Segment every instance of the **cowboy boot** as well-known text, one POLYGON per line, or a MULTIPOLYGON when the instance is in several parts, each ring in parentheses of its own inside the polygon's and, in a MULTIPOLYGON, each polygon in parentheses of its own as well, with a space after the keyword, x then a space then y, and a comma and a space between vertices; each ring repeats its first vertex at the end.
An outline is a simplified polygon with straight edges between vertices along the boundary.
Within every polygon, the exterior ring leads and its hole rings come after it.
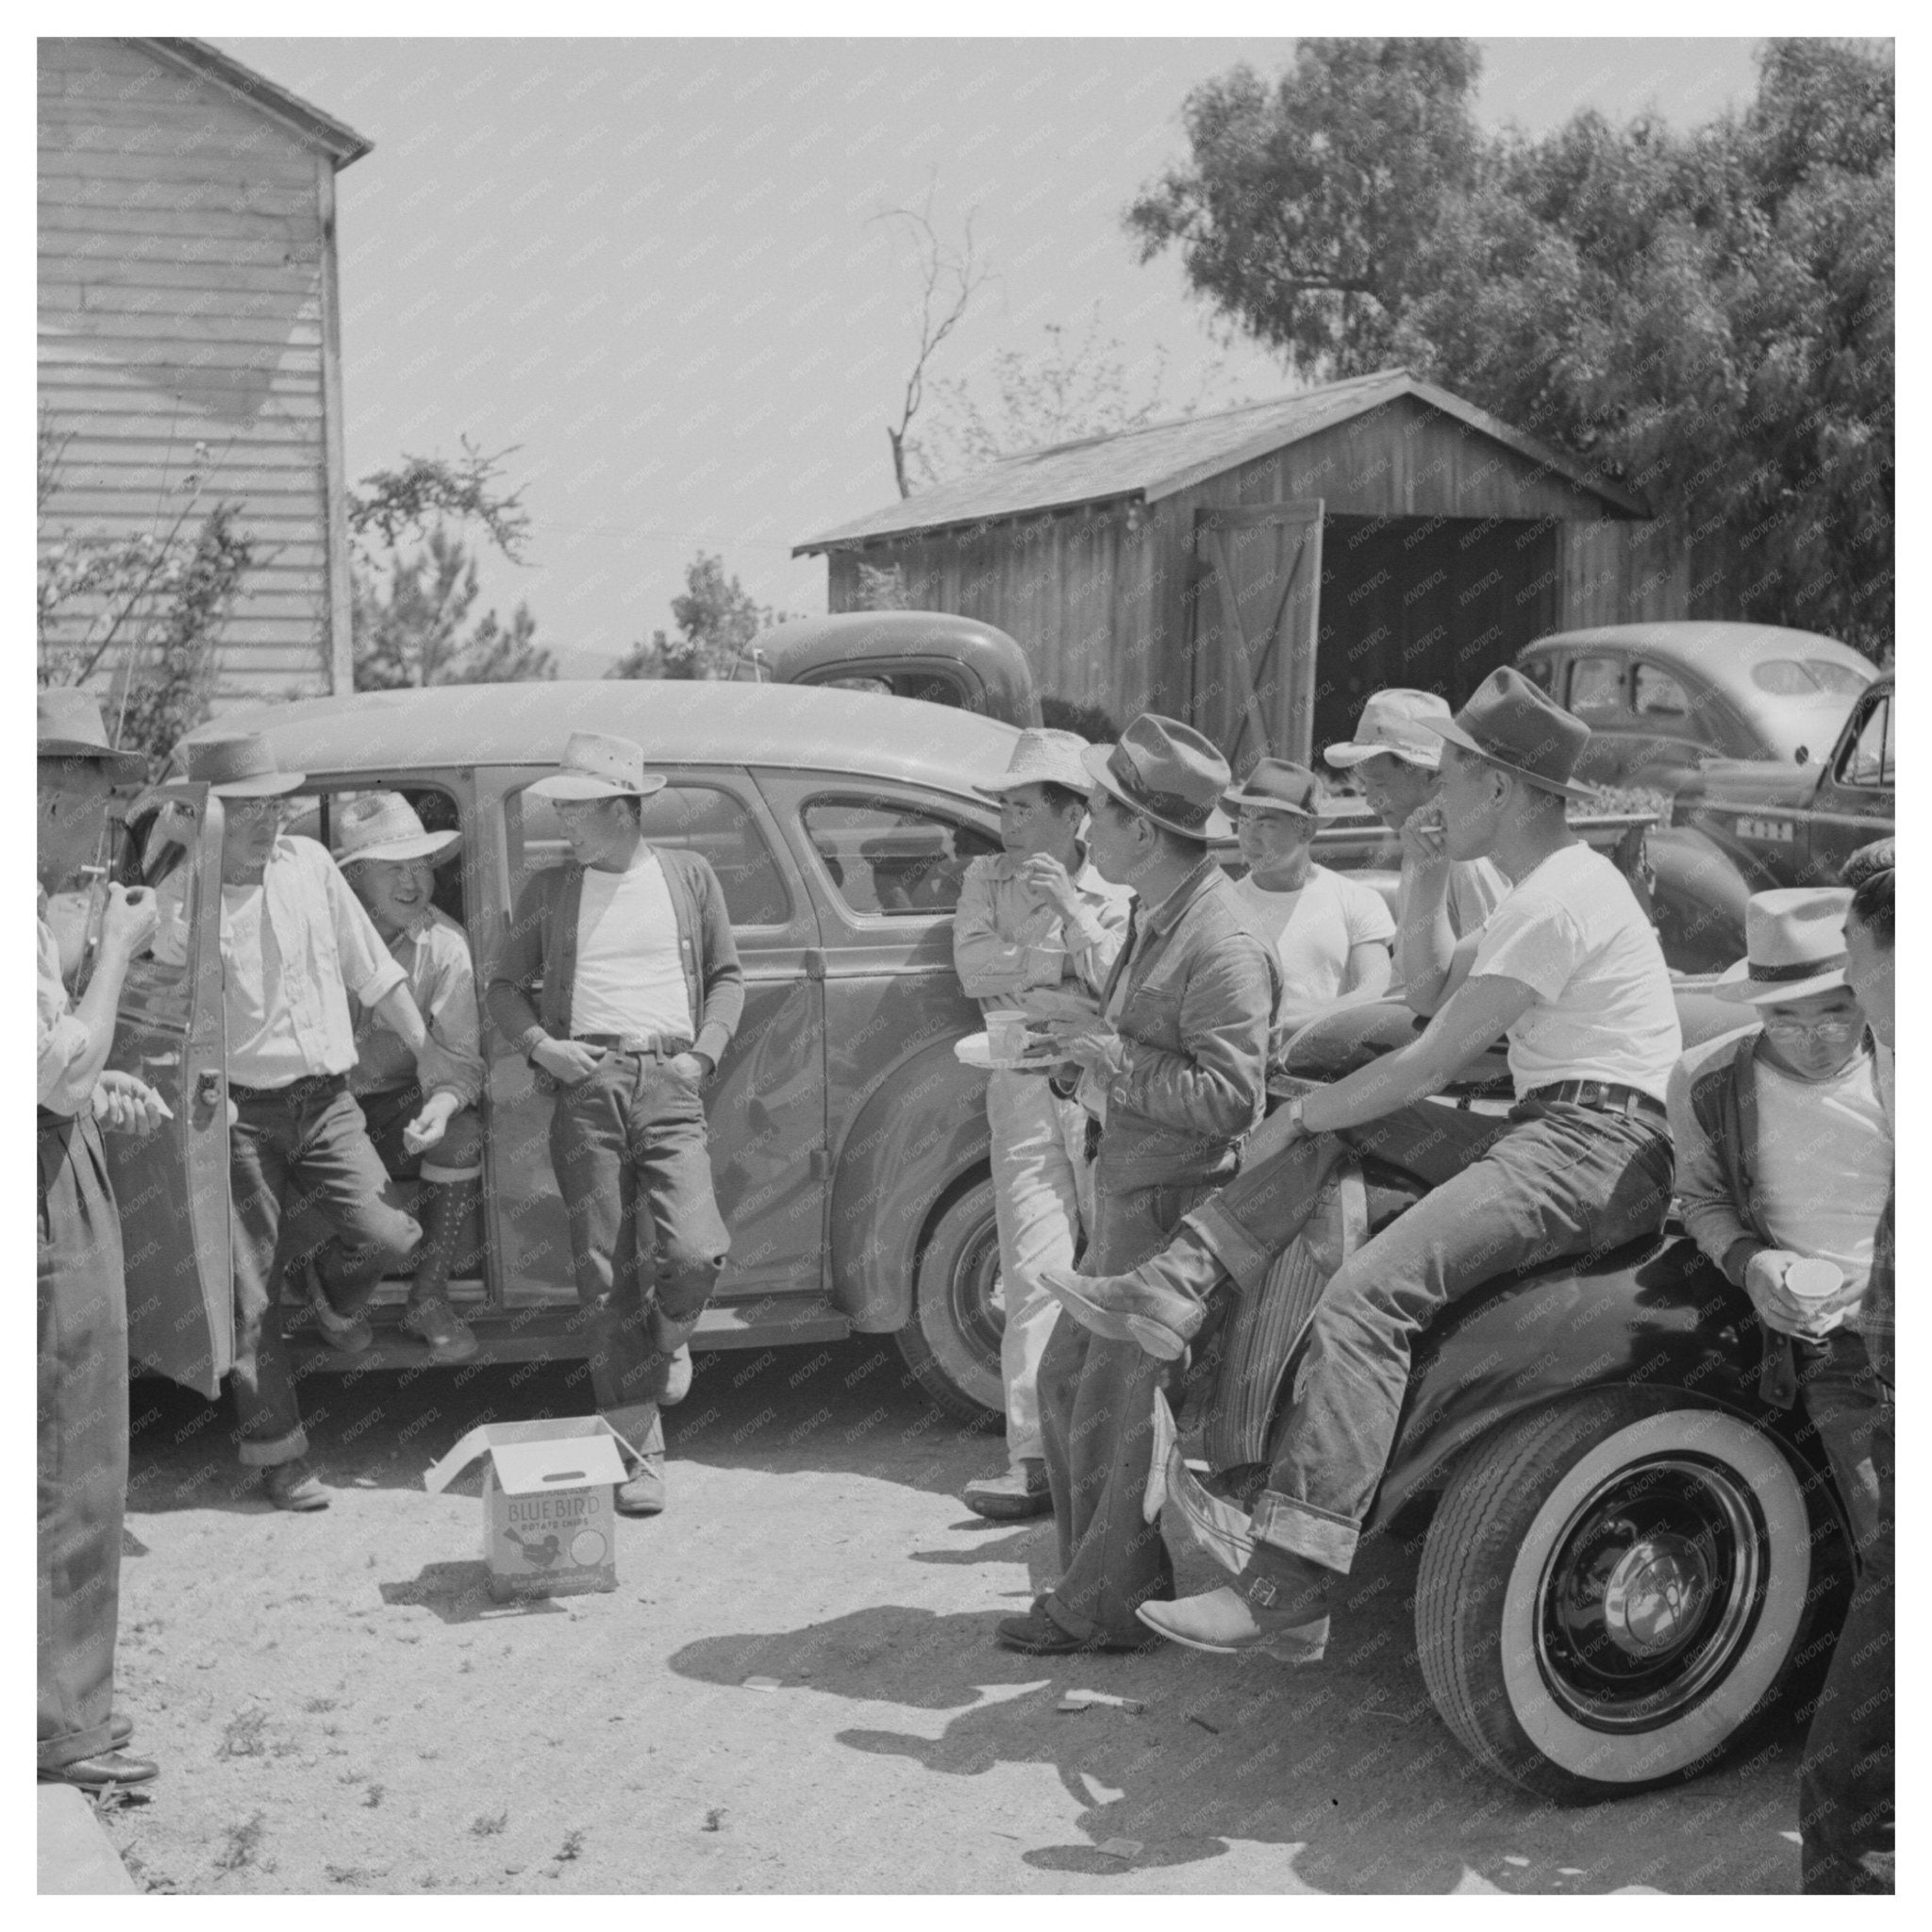
POLYGON ((1169 1601, 1151 1601, 1136 1607, 1139 1619, 1164 1637, 1189 1648, 1223 1655, 1258 1648, 1282 1661, 1299 1665, 1321 1661, 1329 1633, 1329 1594, 1340 1576, 1307 1558, 1257 1543, 1237 1582, 1198 1595, 1169 1601))
POLYGON ((1208 1295, 1228 1277, 1220 1260, 1192 1229, 1184 1226, 1163 1251, 1125 1274, 1089 1277, 1064 1270, 1043 1270, 1041 1279, 1077 1323, 1108 1339, 1135 1341, 1149 1355, 1164 1360, 1178 1359, 1206 1319, 1208 1295))
POLYGON ((448 1298, 448 1281, 456 1247, 467 1215, 481 1192, 476 1179, 425 1182, 417 1212, 425 1229, 409 1296, 400 1325, 428 1342, 431 1360, 440 1365, 456 1364, 475 1356, 480 1346, 473 1331, 457 1314, 448 1298))

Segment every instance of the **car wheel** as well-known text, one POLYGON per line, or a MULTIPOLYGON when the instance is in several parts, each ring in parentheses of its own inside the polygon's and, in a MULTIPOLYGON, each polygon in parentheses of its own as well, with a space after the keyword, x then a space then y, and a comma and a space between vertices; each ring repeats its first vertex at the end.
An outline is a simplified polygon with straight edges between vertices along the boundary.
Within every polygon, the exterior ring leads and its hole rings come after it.
POLYGON ((1671 1398, 1630 1389, 1589 1393, 1504 1430, 1477 1449, 1453 1478, 1425 1541, 1415 1606, 1420 1663, 1433 1702, 1457 1739, 1487 1768, 1542 1796, 1571 1802, 1600 1799, 1681 1779, 1707 1766, 1774 1699, 1801 1641, 1813 1569, 1806 1494, 1780 1447, 1759 1430, 1723 1411, 1666 1406, 1671 1398))
POLYGON ((987 1423, 1004 1418, 1001 1345, 1004 1329, 998 1244, 992 1185, 989 1177, 970 1187, 941 1212, 923 1244, 916 1269, 912 1317, 894 1336, 906 1362, 927 1394, 946 1412, 965 1421, 987 1423))

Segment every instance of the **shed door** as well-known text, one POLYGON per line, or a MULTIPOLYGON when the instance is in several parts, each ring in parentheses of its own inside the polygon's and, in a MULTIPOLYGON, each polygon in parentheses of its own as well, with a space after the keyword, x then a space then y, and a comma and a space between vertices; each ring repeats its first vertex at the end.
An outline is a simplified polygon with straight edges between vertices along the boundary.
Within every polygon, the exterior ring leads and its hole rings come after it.
POLYGON ((1195 546, 1200 570, 1193 609, 1194 635, 1191 651, 1191 721, 1222 748, 1239 777, 1264 756, 1285 757, 1306 764, 1311 754, 1322 558, 1323 500, 1308 499, 1251 508, 1202 509, 1196 513, 1195 546))

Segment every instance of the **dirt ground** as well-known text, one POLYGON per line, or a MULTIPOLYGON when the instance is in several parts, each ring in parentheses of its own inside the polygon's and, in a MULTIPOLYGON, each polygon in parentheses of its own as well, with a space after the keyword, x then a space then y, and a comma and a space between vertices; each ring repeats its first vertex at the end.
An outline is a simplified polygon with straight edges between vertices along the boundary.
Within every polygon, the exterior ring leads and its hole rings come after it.
MULTIPOLYGON (((117 1699, 163 1776, 102 1817, 138 1883, 182 1892, 888 1891, 1785 1892, 1796 1890, 1795 1741, 1789 1734, 1690 1787, 1584 1809, 1551 1808, 1475 1770, 1434 1716, 1411 1651, 1415 1555, 1393 1537, 1370 1545, 1327 1662, 1311 1670, 1167 1649, 1145 1657, 1023 1658, 994 1645, 991 1625, 1053 1579, 1052 1525, 982 1524, 956 1501, 963 1482, 1004 1462, 998 1438, 962 1430, 929 1408, 889 1349, 858 1341, 824 1349, 703 1356, 691 1399, 671 1417, 671 1509, 659 1519, 620 1524, 617 1592, 498 1608, 481 1591, 479 1476, 430 1496, 421 1474, 476 1419, 584 1410, 582 1374, 566 1366, 312 1377, 303 1385, 318 1468, 338 1492, 325 1514, 280 1516, 238 1485, 224 1407, 159 1382, 138 1382, 117 1699), (1058 1711, 1074 1688, 1144 1702, 1058 1711)), ((1181 1587, 1207 1587, 1216 1573, 1188 1554, 1181 1587)))

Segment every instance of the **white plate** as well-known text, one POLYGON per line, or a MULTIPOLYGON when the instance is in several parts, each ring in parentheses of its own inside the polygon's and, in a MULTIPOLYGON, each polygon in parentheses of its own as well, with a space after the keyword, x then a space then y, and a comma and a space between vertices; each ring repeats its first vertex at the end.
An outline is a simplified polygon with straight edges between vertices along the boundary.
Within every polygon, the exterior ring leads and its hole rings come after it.
POLYGON ((1017 1071, 1048 1072, 1060 1062, 1050 1056, 1029 1056, 1019 1058, 995 1058, 991 1057, 989 1037, 984 1031, 957 1041, 954 1047, 956 1058, 967 1067, 982 1071, 1017 1071))

